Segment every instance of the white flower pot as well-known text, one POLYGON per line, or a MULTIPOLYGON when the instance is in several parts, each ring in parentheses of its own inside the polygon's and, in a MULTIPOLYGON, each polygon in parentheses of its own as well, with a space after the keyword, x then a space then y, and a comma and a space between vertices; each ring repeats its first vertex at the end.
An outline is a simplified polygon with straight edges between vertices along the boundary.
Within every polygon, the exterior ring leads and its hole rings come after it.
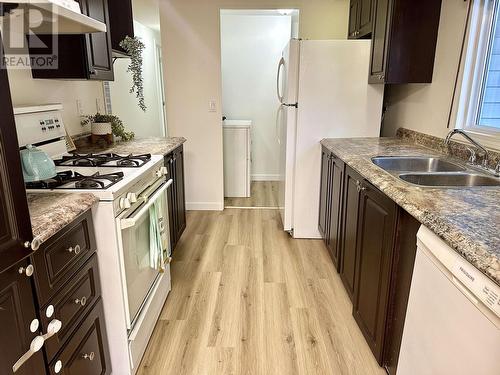
POLYGON ((92 123, 91 126, 91 133, 95 135, 104 135, 111 134, 112 132, 112 126, 110 122, 106 122, 108 123, 92 123))

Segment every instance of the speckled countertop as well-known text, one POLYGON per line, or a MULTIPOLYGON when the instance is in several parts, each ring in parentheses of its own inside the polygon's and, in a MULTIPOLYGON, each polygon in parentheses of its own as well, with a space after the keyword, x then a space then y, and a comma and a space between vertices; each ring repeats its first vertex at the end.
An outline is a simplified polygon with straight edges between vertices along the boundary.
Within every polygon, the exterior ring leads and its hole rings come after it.
POLYGON ((89 209, 98 202, 98 198, 92 194, 86 193, 81 194, 73 193, 54 193, 40 194, 30 193, 27 195, 32 227, 34 237, 44 242, 73 221, 80 215, 89 209))
POLYGON ((147 138, 137 138, 131 141, 125 142, 117 142, 111 145, 106 145, 101 143, 96 145, 89 144, 79 145, 77 143, 77 152, 89 153, 106 152, 111 152, 119 154, 131 154, 129 153, 141 154, 166 155, 187 141, 182 137, 174 137, 170 138, 162 137, 149 137, 147 138))
POLYGON ((372 163, 371 158, 375 156, 399 156, 444 155, 439 152, 400 138, 359 138, 355 139, 324 139, 321 143, 388 196, 420 222, 433 231, 449 245, 483 273, 500 285, 500 187, 448 188, 432 188, 415 186, 399 179, 397 175, 386 172, 372 163))

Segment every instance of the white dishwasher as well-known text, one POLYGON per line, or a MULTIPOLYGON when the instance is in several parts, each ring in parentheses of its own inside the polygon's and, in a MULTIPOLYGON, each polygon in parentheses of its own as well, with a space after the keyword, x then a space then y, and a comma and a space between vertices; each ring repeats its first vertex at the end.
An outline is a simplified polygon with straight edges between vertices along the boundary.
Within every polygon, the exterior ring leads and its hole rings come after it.
POLYGON ((422 225, 418 233, 418 246, 397 371, 397 375, 500 375, 500 288, 483 274, 459 255, 431 231, 422 225))

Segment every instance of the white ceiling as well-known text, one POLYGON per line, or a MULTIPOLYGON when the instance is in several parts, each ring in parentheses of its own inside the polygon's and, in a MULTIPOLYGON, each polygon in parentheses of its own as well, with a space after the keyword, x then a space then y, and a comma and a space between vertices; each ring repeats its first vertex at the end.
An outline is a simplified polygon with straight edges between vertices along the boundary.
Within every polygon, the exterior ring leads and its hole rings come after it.
POLYGON ((160 30, 159 2, 159 0, 132 0, 134 20, 148 27, 158 31, 160 30))

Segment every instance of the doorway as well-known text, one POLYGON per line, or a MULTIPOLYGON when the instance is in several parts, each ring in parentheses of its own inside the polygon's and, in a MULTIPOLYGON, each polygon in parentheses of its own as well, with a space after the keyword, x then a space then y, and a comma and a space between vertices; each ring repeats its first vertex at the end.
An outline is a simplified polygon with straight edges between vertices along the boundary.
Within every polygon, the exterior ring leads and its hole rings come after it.
POLYGON ((225 207, 252 208, 268 208, 279 209, 280 154, 277 114, 280 104, 276 93, 278 64, 284 50, 290 39, 298 36, 298 10, 290 9, 278 10, 221 10, 220 18, 221 28, 222 101, 224 145, 224 171, 225 207))

